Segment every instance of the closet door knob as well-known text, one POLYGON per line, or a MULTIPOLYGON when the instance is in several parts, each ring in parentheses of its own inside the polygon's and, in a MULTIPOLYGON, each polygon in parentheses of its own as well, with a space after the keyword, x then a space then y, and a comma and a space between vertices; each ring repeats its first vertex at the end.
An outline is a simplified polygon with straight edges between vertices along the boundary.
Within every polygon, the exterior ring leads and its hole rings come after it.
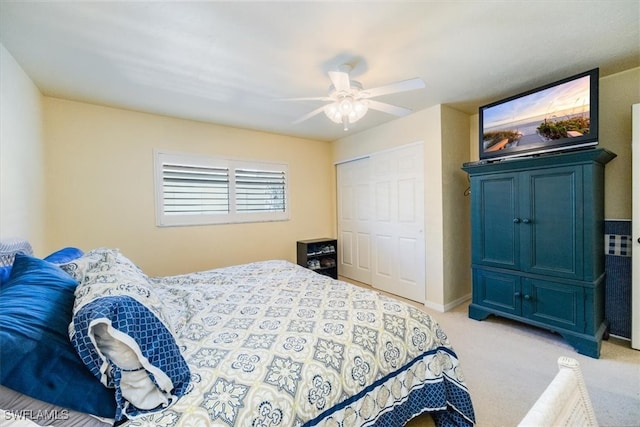
POLYGON ((530 219, 525 218, 525 219, 522 220, 523 223, 528 224, 531 222, 530 219))
MULTIPOLYGON (((513 223, 519 223, 520 221, 520 219, 518 218, 514 218, 513 221, 513 223)), ((640 239, 639 240, 640 242, 640 239)))

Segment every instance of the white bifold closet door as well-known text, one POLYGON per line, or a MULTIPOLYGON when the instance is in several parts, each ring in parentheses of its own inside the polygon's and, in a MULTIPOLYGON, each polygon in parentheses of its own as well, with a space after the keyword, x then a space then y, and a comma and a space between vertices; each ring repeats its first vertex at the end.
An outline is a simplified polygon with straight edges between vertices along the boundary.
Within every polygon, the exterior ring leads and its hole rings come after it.
POLYGON ((338 223, 340 254, 339 270, 341 275, 371 285, 375 288, 423 303, 425 299, 424 186, 424 144, 420 142, 372 154, 368 157, 338 165, 338 223))
POLYGON ((365 158, 337 165, 338 231, 339 263, 338 268, 340 275, 367 284, 371 284, 371 218, 372 214, 371 203, 370 158, 365 158))

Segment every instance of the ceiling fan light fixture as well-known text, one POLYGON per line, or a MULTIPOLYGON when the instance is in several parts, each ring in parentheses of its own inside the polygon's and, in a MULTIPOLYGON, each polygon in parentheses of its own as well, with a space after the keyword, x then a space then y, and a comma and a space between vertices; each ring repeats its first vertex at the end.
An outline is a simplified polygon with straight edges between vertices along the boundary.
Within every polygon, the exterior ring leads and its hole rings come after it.
POLYGON ((333 102, 333 103, 325 105, 324 110, 325 115, 332 121, 336 123, 342 123, 342 113, 340 112, 339 103, 337 102, 333 102))
POLYGON ((345 115, 349 115, 353 110, 353 103, 351 98, 350 97, 346 97, 339 101, 339 107, 341 114, 345 115))
POLYGON ((368 104, 366 100, 357 100, 354 102, 353 109, 353 114, 354 112, 357 117, 357 121, 361 118, 367 113, 368 109, 368 104))
POLYGON ((356 99, 350 96, 347 96, 335 101, 331 104, 327 104, 324 108, 325 114, 332 122, 345 125, 345 130, 348 130, 347 125, 350 123, 354 123, 362 118, 367 113, 368 109, 367 101, 356 99))

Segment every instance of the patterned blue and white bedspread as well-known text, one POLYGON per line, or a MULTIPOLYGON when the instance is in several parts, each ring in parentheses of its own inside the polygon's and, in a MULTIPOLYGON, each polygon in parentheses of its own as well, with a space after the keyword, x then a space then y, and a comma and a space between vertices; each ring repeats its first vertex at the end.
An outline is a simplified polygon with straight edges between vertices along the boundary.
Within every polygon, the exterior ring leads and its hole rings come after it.
POLYGON ((179 276, 150 279, 157 293, 170 309, 167 314, 191 373, 189 389, 177 402, 162 412, 128 421, 125 426, 251 426, 258 427, 311 426, 400 426, 418 414, 428 411, 432 413, 437 425, 471 425, 475 422, 473 408, 456 355, 439 325, 425 312, 376 292, 332 279, 285 261, 266 261, 179 276))

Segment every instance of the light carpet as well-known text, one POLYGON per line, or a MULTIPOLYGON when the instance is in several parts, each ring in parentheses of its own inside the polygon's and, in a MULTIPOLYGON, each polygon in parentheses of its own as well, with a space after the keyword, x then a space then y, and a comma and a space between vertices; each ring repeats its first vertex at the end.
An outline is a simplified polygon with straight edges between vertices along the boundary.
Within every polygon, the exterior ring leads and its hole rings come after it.
MULTIPOLYGON (((458 355, 473 402, 478 427, 516 426, 558 372, 557 359, 564 355, 579 361, 598 422, 601 426, 620 427, 640 427, 640 351, 631 349, 629 341, 612 337, 607 341, 603 341, 600 358, 596 359, 580 354, 558 334, 510 320, 492 316, 482 322, 468 318, 468 304, 463 304, 443 314, 416 303, 411 303, 430 314, 440 323, 458 355)), ((431 421, 421 417, 409 423, 409 427, 419 427, 433 425, 431 421)))
POLYGON ((563 355, 576 359, 580 364, 597 419, 601 426, 640 426, 640 351, 631 349, 628 341, 613 338, 603 341, 600 358, 596 359, 579 354, 560 335, 513 321, 492 316, 483 322, 469 319, 467 313, 468 305, 464 304, 447 313, 440 313, 427 310, 442 326, 460 359, 463 371, 473 400, 478 426, 516 426, 558 372, 557 359, 563 355))

